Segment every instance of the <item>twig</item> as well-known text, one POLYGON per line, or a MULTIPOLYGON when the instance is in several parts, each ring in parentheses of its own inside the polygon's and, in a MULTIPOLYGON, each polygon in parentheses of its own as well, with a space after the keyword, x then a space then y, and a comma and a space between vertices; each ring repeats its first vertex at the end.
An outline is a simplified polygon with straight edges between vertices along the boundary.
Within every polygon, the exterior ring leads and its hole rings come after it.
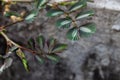
POLYGON ((3 27, 4 30, 5 28, 13 25, 24 21, 25 20, 21 20, 13 23, 8 24, 4 26, 3 27))
POLYGON ((20 44, 18 44, 14 42, 10 39, 8 37, 4 32, 0 32, 3 37, 8 41, 6 42, 9 42, 15 46, 19 48, 27 51, 33 54, 36 54, 37 52, 32 50, 19 45, 20 44))
POLYGON ((39 53, 37 52, 32 50, 24 47, 22 46, 19 47, 24 50, 25 50, 34 54, 39 53))
POLYGON ((8 37, 4 32, 0 32, 3 37, 8 41, 6 42, 9 42, 17 47, 21 47, 20 46, 8 38, 8 37))

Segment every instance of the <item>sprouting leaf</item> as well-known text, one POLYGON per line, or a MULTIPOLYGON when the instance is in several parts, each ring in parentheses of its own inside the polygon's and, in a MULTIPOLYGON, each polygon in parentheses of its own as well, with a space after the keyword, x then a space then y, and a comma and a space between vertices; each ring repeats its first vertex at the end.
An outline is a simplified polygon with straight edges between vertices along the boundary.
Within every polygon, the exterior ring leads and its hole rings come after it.
POLYGON ((46 0, 36 0, 36 8, 39 9, 44 6, 44 4, 48 1, 46 0))
POLYGON ((58 62, 59 62, 60 58, 60 57, 55 54, 50 54, 45 56, 47 57, 47 58, 53 61, 58 62))
POLYGON ((41 35, 37 37, 37 41, 41 49, 44 48, 45 42, 45 40, 43 36, 41 35))
POLYGON ((51 17, 60 15, 64 13, 62 10, 56 9, 52 9, 48 11, 46 15, 49 17, 51 17))
POLYGON ((70 29, 67 33, 66 35, 68 39, 73 40, 78 40, 79 39, 78 30, 75 26, 74 28, 70 29))
POLYGON ((23 64, 25 69, 27 70, 25 71, 29 71, 29 68, 28 63, 23 52, 19 49, 16 51, 17 56, 21 59, 22 63, 23 64))
POLYGON ((80 36, 83 37, 87 37, 94 33, 95 33, 96 29, 95 25, 96 26, 94 23, 88 23, 88 24, 81 26, 79 32, 80 30, 80 36))
POLYGON ((38 12, 37 11, 33 11, 24 19, 28 22, 32 22, 35 18, 38 12))
POLYGON ((48 48, 49 48, 53 47, 56 43, 56 39, 52 38, 51 38, 47 40, 47 44, 48 48))
POLYGON ((28 47, 32 49, 35 49, 35 42, 33 38, 30 38, 28 42, 28 47))
POLYGON ((62 52, 67 49, 67 45, 65 44, 56 44, 52 50, 52 53, 58 53, 62 52))
POLYGON ((59 28, 63 28, 67 25, 68 25, 73 21, 69 18, 63 18, 58 20, 57 19, 56 26, 59 28))
POLYGON ((35 57, 39 63, 43 64, 44 63, 44 59, 41 57, 37 55, 35 55, 35 57))
POLYGON ((89 10, 89 11, 82 12, 77 15, 76 17, 77 21, 78 19, 82 19, 87 17, 92 16, 94 15, 94 11, 93 10, 89 10))
POLYGON ((71 7, 69 10, 72 11, 78 10, 79 9, 85 6, 86 6, 87 2, 86 4, 86 0, 83 0, 79 1, 75 4, 72 6, 71 7))

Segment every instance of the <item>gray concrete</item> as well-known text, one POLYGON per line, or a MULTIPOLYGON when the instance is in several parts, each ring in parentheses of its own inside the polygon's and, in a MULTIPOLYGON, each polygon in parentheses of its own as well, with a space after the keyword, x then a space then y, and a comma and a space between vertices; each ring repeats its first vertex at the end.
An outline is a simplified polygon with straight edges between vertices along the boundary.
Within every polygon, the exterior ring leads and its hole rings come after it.
POLYGON ((102 8, 106 9, 118 11, 120 11, 120 0, 94 0, 94 3, 88 3, 90 7, 99 8, 101 8, 104 9, 102 8))

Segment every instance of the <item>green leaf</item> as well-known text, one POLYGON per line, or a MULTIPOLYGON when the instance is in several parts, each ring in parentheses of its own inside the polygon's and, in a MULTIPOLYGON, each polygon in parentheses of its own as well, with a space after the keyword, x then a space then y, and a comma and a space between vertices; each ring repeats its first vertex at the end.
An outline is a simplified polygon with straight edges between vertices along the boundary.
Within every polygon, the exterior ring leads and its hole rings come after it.
POLYGON ((28 42, 28 47, 32 49, 35 49, 35 42, 33 38, 30 38, 28 42))
POLYGON ((66 35, 68 39, 73 40, 79 40, 78 30, 75 26, 74 28, 70 29, 67 33, 66 35))
POLYGON ((61 10, 56 9, 52 9, 48 11, 46 15, 49 17, 57 16, 62 14, 65 13, 61 10))
POLYGON ((49 48, 53 47, 56 43, 56 39, 52 38, 51 38, 47 40, 47 44, 48 48, 49 48))
POLYGON ((23 52, 19 49, 16 51, 17 56, 21 59, 22 63, 23 64, 25 69, 27 70, 25 71, 29 71, 29 68, 28 63, 23 52))
POLYGON ((32 22, 34 20, 38 13, 37 11, 32 11, 29 15, 25 17, 25 20, 28 22, 32 22))
POLYGON ((78 1, 77 3, 72 6, 71 7, 69 10, 72 11, 78 10, 79 9, 85 6, 86 6, 87 3, 86 0, 81 0, 83 1, 78 1))
POLYGON ((94 11, 92 10, 88 10, 90 11, 86 11, 78 14, 76 17, 77 21, 79 19, 81 19, 92 16, 94 15, 94 11))
POLYGON ((69 5, 72 5, 76 3, 78 1, 66 1, 68 2, 64 2, 58 3, 63 6, 69 5))
POLYGON ((49 53, 51 53, 52 50, 57 41, 55 40, 57 39, 51 38, 47 40, 48 52, 49 53))
POLYGON ((37 37, 37 41, 41 49, 43 49, 45 44, 45 38, 41 35, 37 37))
POLYGON ((35 55, 35 57, 39 63, 43 64, 44 63, 44 59, 41 57, 37 55, 35 55))
POLYGON ((29 68, 27 60, 24 58, 23 57, 22 62, 23 64, 25 69, 27 70, 25 71, 29 71, 29 68))
POLYGON ((13 12, 9 11, 11 12, 6 12, 5 16, 10 17, 11 16, 15 16, 20 17, 20 14, 16 13, 17 12, 13 12))
POLYGON ((39 9, 44 6, 47 1, 48 0, 36 0, 36 8, 39 9))
POLYGON ((68 28, 68 24, 69 26, 72 21, 70 18, 63 18, 56 21, 56 26, 59 28, 64 28, 66 25, 68 28))
POLYGON ((81 38, 82 37, 87 37, 96 32, 96 27, 94 26, 97 26, 93 23, 88 23, 88 24, 81 26, 79 30, 81 38))
POLYGON ((68 24, 67 24, 61 27, 61 29, 68 29, 70 27, 71 23, 70 23, 68 24))
POLYGON ((47 58, 53 61, 58 62, 59 62, 60 58, 60 57, 55 54, 50 54, 45 56, 47 57, 47 58))
POLYGON ((65 44, 56 44, 52 50, 52 53, 58 53, 62 52, 67 49, 67 45, 65 44))

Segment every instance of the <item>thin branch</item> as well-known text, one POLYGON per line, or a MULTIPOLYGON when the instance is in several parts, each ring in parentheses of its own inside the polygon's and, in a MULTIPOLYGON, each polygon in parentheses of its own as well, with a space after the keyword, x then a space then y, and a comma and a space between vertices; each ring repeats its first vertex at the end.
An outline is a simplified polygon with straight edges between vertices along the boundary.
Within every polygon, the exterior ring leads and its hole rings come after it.
POLYGON ((7 35, 3 32, 0 32, 3 37, 8 41, 6 42, 9 42, 17 47, 21 47, 19 45, 15 43, 11 40, 9 39, 7 35))
POLYGON ((20 49, 22 49, 34 54, 39 53, 37 52, 32 50, 24 47, 22 46, 20 46, 20 49))
POLYGON ((33 54, 38 53, 38 52, 32 50, 19 45, 20 44, 18 44, 14 42, 10 39, 8 37, 4 32, 0 32, 3 37, 8 41, 6 42, 9 42, 15 46, 19 48, 27 51, 33 54))
POLYGON ((3 27, 5 30, 5 28, 13 25, 24 21, 25 20, 21 20, 13 23, 8 24, 3 27))

